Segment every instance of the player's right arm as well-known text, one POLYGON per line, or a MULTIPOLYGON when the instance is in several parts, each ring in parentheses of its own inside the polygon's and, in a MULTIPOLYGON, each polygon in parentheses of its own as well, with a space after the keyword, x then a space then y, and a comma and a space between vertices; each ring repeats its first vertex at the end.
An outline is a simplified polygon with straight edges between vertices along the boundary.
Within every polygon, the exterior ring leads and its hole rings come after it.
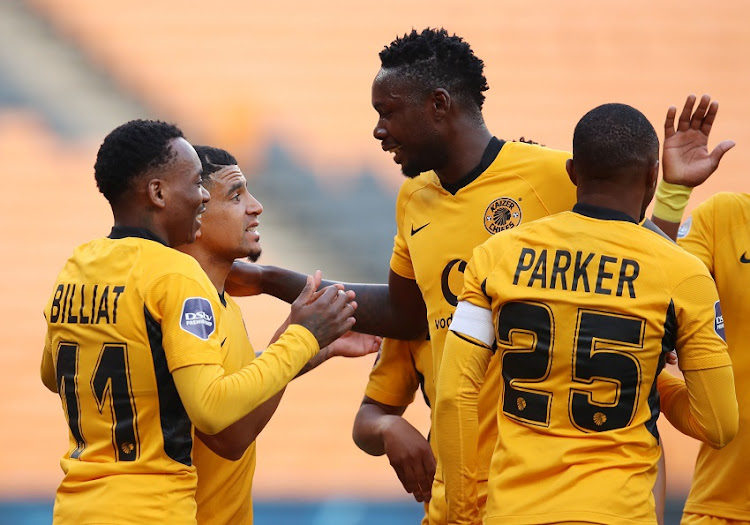
POLYGON ((695 260, 696 269, 701 271, 681 281, 673 291, 677 331, 675 346, 678 356, 678 364, 685 378, 684 383, 664 371, 659 375, 657 385, 660 393, 662 409, 670 422, 681 431, 716 448, 721 448, 732 440, 737 431, 739 418, 731 362, 723 336, 723 323, 716 287, 707 270, 695 260))
POLYGON ((348 330, 355 323, 352 315, 357 303, 351 302, 352 296, 332 287, 315 293, 313 279, 309 277, 304 289, 292 306, 291 324, 278 340, 264 352, 264 359, 257 359, 237 372, 226 376, 220 364, 194 364, 177 368, 172 371, 175 384, 186 411, 196 428, 208 435, 216 434, 252 411, 283 388, 321 347, 328 344, 348 330))
MULTIPOLYGON (((358 307, 355 315, 356 323, 355 330, 359 332, 401 339, 418 339, 427 333, 426 310, 423 298, 415 280, 402 277, 390 270, 388 284, 373 284, 343 283, 346 289, 354 291, 357 298, 358 307)), ((269 294, 286 302, 292 302, 300 292, 305 283, 306 275, 274 266, 263 266, 236 260, 226 282, 226 291, 233 296, 243 296, 261 293, 269 294)), ((324 280, 320 286, 329 286, 338 282, 324 280)))
POLYGON ((722 448, 736 435, 738 424, 737 404, 735 394, 733 371, 731 365, 703 370, 683 371, 684 381, 664 371, 659 375, 657 385, 661 400, 661 410, 670 423, 682 433, 706 443, 715 448, 722 448))
POLYGON ((477 454, 479 438, 479 422, 478 409, 479 393, 493 353, 495 334, 492 319, 491 301, 484 291, 478 268, 489 268, 489 255, 484 246, 476 247, 464 275, 464 287, 447 336, 437 382, 435 428, 437 435, 438 455, 443 471, 449 524, 480 524, 481 520, 478 504, 477 482, 479 468, 477 454))
MULTIPOLYGON (((428 341, 404 341, 385 339, 374 367, 370 373, 363 400, 354 422, 352 435, 357 446, 370 455, 379 456, 385 454, 406 491, 414 495, 415 499, 420 502, 429 501, 436 465, 435 459, 428 440, 402 416, 408 406, 413 402, 421 382, 432 381, 431 371, 426 370, 432 359, 431 348, 428 341)), ((426 389, 425 393, 426 399, 430 390, 426 389)))
POLYGON ((397 406, 385 405, 365 396, 355 419, 353 430, 353 439, 360 449, 373 456, 387 455, 390 463, 406 491, 412 494, 417 502, 429 502, 436 464, 430 445, 426 438, 402 416, 407 406, 397 406))

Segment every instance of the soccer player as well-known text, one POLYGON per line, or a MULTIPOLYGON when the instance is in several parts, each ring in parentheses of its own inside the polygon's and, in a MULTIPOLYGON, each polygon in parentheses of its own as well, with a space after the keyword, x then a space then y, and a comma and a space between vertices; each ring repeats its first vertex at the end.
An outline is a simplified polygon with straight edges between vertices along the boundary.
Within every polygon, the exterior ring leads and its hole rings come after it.
MULTIPOLYGON (((735 375, 737 400, 739 411, 739 429, 733 441, 719 451, 702 443, 698 456, 691 488, 681 521, 683 525, 750 522, 750 485, 747 481, 750 464, 747 448, 750 444, 750 383, 741 379, 750 376, 750 350, 748 346, 750 331, 746 319, 750 312, 744 292, 750 281, 746 267, 750 260, 748 246, 750 227, 750 195, 738 193, 718 193, 697 207, 677 233, 679 225, 692 188, 704 182, 717 167, 723 154, 735 145, 732 141, 721 141, 709 155, 707 148, 708 136, 719 105, 704 94, 692 118, 690 113, 695 103, 695 97, 688 98, 675 128, 676 108, 670 108, 665 124, 667 136, 682 136, 671 151, 664 147, 664 177, 657 190, 653 216, 662 228, 678 238, 679 245, 702 260, 715 280, 722 306, 724 328, 735 375), (681 150, 690 151, 702 162, 700 169, 689 169, 680 163, 681 150)), ((687 387, 684 381, 663 374, 664 378, 660 377, 659 388, 662 395, 662 410, 675 427, 689 435, 696 435, 674 409, 675 402, 687 395, 687 387)))
POLYGON ((675 402, 679 411, 703 440, 718 448, 729 442, 737 431, 737 410, 731 364, 719 326, 718 294, 710 276, 700 261, 657 233, 638 224, 652 198, 658 177, 658 137, 642 113, 624 104, 604 104, 587 113, 574 128, 573 157, 566 166, 578 193, 575 209, 531 223, 492 238, 475 249, 465 272, 464 288, 448 336, 437 383, 436 420, 439 454, 445 470, 449 523, 482 523, 476 492, 479 387, 484 383, 502 384, 497 410, 500 435, 491 462, 485 524, 577 522, 602 523, 657 523, 652 492, 660 453, 656 423, 659 412, 656 382, 667 352, 675 347, 691 394, 675 402), (499 363, 495 371, 489 368, 491 360, 499 363))
MULTIPOLYGON (((481 112, 487 86, 482 63, 466 41, 441 29, 424 29, 397 38, 380 52, 381 66, 372 85, 372 103, 379 116, 373 134, 407 177, 398 195, 396 207, 397 228, 388 285, 348 285, 357 294, 357 331, 404 339, 423 339, 429 329, 434 373, 439 370, 444 341, 461 289, 461 277, 473 248, 495 234, 556 212, 571 209, 575 201, 574 190, 564 169, 568 153, 520 142, 505 142, 488 131, 481 112)), ((236 295, 263 291, 290 302, 304 283, 303 276, 278 268, 236 264, 227 289, 236 295)), ((486 479, 491 452, 497 437, 494 409, 498 392, 495 384, 482 391, 479 481, 486 479)), ((439 463, 430 508, 430 522, 445 523, 445 508, 439 494, 442 480, 439 463)))
MULTIPOLYGON (((224 292, 224 282, 234 260, 241 256, 255 262, 261 253, 258 216, 264 211, 261 205, 248 191, 247 182, 234 157, 224 150, 207 146, 195 146, 202 168, 202 180, 211 197, 202 216, 201 235, 196 241, 177 248, 194 257, 205 271, 218 292, 227 333, 222 349, 222 365, 227 373, 234 373, 255 360, 255 353, 249 341, 240 308, 232 298, 224 292)), ((249 414, 213 437, 196 430, 199 439, 194 442, 193 460, 198 476, 196 496, 198 524, 253 524, 251 491, 256 457, 255 439, 273 415, 284 392, 284 388, 249 414)), ((356 357, 377 351, 381 340, 376 337, 351 332, 321 350, 303 368, 299 375, 317 366, 325 360, 336 355, 356 357)), ((259 356, 257 364, 268 358, 278 359, 277 355, 270 352, 259 356)), ((272 339, 277 339, 286 327, 286 323, 272 339)))
POLYGON ((65 475, 55 495, 54 522, 58 524, 195 523, 195 469, 191 463, 192 423, 206 434, 215 434, 243 417, 280 390, 319 350, 353 326, 353 294, 330 288, 316 294, 312 277, 308 277, 304 291, 292 306, 290 324, 273 347, 264 367, 253 363, 226 377, 220 359, 226 330, 216 289, 194 258, 169 247, 192 242, 199 233, 200 218, 210 197, 201 184, 201 164, 196 153, 177 127, 158 121, 135 120, 118 127, 105 138, 97 154, 95 177, 99 188, 111 205, 115 223, 109 236, 79 246, 61 270, 45 310, 47 331, 41 367, 42 382, 52 391, 59 392, 69 429, 69 449, 60 461, 65 475))

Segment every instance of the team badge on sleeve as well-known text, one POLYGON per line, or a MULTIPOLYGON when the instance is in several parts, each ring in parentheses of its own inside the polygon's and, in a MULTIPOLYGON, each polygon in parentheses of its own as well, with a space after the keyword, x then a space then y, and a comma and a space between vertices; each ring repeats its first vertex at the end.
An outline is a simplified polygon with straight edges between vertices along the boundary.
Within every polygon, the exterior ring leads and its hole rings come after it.
POLYGON ((208 340, 215 330, 215 322, 214 315, 211 304, 207 299, 200 297, 192 297, 186 299, 183 304, 182 312, 180 318, 180 325, 183 330, 203 340, 208 340))
POLYGON ((715 331, 722 339, 726 341, 725 334, 724 324, 724 320, 719 300, 714 303, 715 317, 715 331))
POLYGON ((691 216, 678 228, 677 239, 682 238, 686 236, 689 232, 691 228, 692 222, 692 216, 691 216))

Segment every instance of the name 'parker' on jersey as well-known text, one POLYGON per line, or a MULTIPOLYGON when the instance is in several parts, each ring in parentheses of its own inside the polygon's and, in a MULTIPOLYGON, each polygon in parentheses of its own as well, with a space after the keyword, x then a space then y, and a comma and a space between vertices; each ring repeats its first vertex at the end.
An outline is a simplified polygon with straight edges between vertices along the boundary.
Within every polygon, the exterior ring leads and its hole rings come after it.
POLYGON ((569 291, 593 292, 598 294, 622 296, 627 293, 630 298, 636 298, 635 282, 639 274, 640 268, 636 260, 588 252, 577 251, 573 253, 567 250, 558 249, 553 251, 545 249, 540 250, 524 247, 520 253, 512 284, 569 291))
POLYGON ((49 314, 49 322, 54 323, 87 324, 97 324, 101 323, 112 324, 117 323, 117 309, 119 296, 125 291, 125 286, 117 286, 93 284, 83 284, 59 283, 53 297, 49 314))

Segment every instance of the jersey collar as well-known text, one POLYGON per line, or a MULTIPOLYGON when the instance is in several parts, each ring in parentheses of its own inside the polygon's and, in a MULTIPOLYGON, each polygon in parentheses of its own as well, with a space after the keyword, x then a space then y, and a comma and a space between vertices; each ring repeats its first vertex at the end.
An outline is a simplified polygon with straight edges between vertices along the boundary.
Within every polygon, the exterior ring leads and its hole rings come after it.
POLYGON ((454 183, 442 185, 444 189, 454 195, 461 189, 477 179, 494 161, 506 142, 493 136, 490 141, 484 152, 480 163, 461 179, 454 183))
POLYGON ((617 220, 631 222, 637 224, 638 222, 626 213, 608 208, 593 205, 585 203, 577 203, 573 208, 573 212, 592 218, 604 220, 617 220))
POLYGON ((166 246, 168 246, 166 242, 148 229, 128 226, 120 226, 114 225, 108 237, 111 239, 121 239, 131 237, 141 238, 158 242, 166 246))

